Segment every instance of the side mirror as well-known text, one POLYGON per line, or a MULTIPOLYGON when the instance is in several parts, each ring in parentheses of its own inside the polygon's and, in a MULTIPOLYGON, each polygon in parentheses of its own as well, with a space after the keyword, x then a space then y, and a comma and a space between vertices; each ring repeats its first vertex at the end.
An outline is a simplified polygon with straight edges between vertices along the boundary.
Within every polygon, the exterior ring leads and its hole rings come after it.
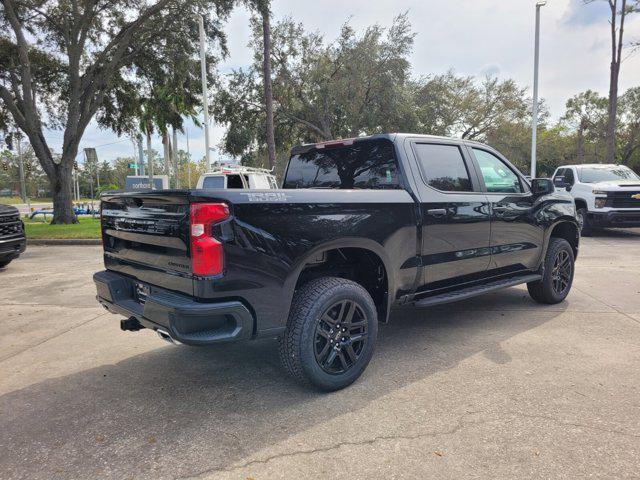
POLYGON ((537 178, 532 180, 531 185, 531 189, 533 194, 537 196, 547 195, 554 192, 555 188, 553 183, 550 179, 542 178, 537 178))

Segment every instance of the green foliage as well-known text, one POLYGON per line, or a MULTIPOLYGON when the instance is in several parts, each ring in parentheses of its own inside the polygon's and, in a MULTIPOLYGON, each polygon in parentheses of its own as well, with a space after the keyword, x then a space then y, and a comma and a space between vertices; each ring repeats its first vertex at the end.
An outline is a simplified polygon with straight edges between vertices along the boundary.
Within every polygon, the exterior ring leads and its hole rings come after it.
POLYGON ((25 228, 27 239, 97 239, 101 238, 100 223, 100 218, 80 217, 77 224, 69 225, 53 225, 45 221, 41 218, 34 218, 33 220, 25 219, 25 228))
MULTIPOLYGON (((408 60, 414 37, 406 14, 397 17, 388 29, 375 25, 358 35, 349 24, 344 25, 338 38, 327 45, 318 33, 307 33, 302 26, 288 19, 275 23, 272 29, 272 61, 276 143, 283 151, 296 143, 354 136, 363 134, 406 129, 411 124, 412 112, 406 99, 410 91, 408 84, 410 66, 408 60)), ((228 85, 216 96, 213 108, 215 117, 229 126, 223 141, 224 151, 248 161, 259 156, 265 145, 264 130, 265 115, 262 103, 263 88, 262 73, 262 41, 260 23, 254 18, 252 44, 254 51, 254 64, 248 69, 235 71, 228 77, 228 85)))

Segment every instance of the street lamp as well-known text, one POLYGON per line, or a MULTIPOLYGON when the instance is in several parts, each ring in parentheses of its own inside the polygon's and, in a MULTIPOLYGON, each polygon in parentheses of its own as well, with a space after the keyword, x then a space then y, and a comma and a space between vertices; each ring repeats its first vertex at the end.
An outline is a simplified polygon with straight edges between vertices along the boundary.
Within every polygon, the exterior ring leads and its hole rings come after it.
POLYGON ((536 155, 537 133, 538 111, 538 79, 539 57, 539 43, 540 21, 540 8, 546 4, 546 1, 538 1, 536 4, 535 29, 534 65, 533 103, 532 116, 532 136, 531 159, 531 170, 530 174, 532 179, 536 177, 536 155))
POLYGON ((204 130, 205 138, 205 171, 210 172, 210 154, 209 123, 208 100, 207 74, 206 59, 206 39, 204 27, 204 17, 200 15, 198 16, 199 36, 200 50, 201 72, 202 91, 203 101, 204 130))

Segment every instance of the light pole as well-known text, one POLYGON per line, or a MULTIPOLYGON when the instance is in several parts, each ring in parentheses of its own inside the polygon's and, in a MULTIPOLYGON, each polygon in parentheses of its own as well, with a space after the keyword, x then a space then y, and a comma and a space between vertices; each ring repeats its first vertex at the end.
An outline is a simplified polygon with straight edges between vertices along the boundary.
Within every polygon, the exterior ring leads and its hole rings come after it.
POLYGON ((531 158, 531 170, 530 174, 532 179, 536 177, 536 170, 537 154, 536 150, 537 142, 538 104, 538 80, 539 58, 539 44, 540 22, 540 8, 546 4, 546 1, 538 1, 536 4, 535 31, 534 64, 533 102, 532 111, 532 135, 531 158))
POLYGON ((204 22, 204 18, 200 14, 198 18, 199 24, 200 56, 201 66, 202 95, 203 99, 204 128, 205 140, 205 162, 206 172, 209 172, 210 168, 210 151, 209 128, 208 96, 207 78, 206 59, 206 52, 204 22))

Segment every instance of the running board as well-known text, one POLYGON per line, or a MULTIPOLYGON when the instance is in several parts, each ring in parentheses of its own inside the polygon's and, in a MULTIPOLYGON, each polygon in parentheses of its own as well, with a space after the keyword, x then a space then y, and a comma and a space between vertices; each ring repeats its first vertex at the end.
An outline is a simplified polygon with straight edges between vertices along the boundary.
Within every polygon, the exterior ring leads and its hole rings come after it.
POLYGON ((488 293, 494 291, 504 288, 543 279, 540 274, 530 274, 498 280, 485 284, 478 285, 458 290, 427 297, 418 301, 413 305, 417 308, 424 308, 463 300, 488 293))

